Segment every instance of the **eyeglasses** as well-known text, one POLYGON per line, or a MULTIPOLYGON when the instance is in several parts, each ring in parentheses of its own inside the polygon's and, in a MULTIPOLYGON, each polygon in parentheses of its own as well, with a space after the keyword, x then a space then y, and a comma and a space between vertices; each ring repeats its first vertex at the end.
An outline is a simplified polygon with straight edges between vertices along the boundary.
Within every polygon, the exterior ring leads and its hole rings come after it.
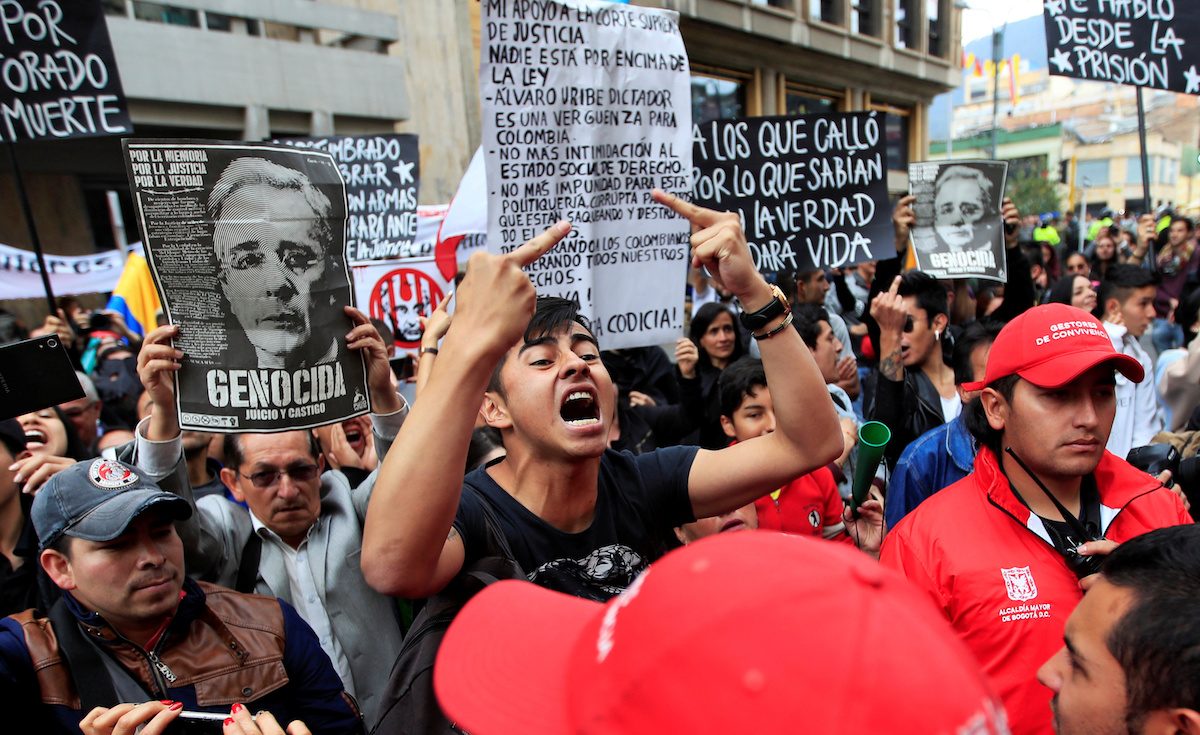
POLYGON ((906 315, 905 322, 903 328, 903 333, 910 333, 914 331, 915 325, 912 315, 906 315))
POLYGON ((259 471, 249 475, 237 473, 242 477, 250 480, 257 489, 264 489, 274 486, 278 481, 281 474, 285 474, 295 483, 311 482, 319 475, 319 467, 315 463, 290 467, 282 470, 275 469, 259 471))
POLYGON ((84 413, 92 408, 95 404, 95 402, 90 402, 83 408, 74 407, 67 409, 59 409, 69 418, 74 418, 80 416, 84 413))

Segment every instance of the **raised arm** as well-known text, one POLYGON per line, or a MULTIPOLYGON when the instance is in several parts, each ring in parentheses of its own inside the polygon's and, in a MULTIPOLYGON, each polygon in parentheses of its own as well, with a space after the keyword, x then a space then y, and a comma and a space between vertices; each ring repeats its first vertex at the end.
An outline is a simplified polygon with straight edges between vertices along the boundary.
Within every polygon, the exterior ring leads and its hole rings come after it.
POLYGON ((421 345, 417 359, 415 396, 419 397, 427 383, 438 353, 438 344, 448 331, 452 318, 446 309, 453 292, 442 299, 429 318, 421 317, 422 329, 421 345))
POLYGON ((440 591, 462 567, 465 549, 457 533, 451 532, 462 489, 463 474, 471 433, 493 370, 507 349, 521 338, 535 308, 536 293, 528 276, 521 270, 559 242, 571 229, 562 221, 514 251, 499 257, 480 251, 471 256, 465 278, 458 289, 456 313, 429 376, 398 437, 395 448, 383 459, 364 527, 362 567, 367 582, 383 594, 417 599, 440 591))
MULTIPOLYGON (((707 517, 731 511, 835 459, 842 450, 842 435, 823 377, 797 331, 789 326, 758 342, 774 406, 776 431, 719 451, 699 451, 689 474, 689 494, 696 517, 707 517)), ((692 257, 694 266, 705 265, 718 284, 736 295, 746 312, 754 312, 768 305, 775 296, 754 265, 737 215, 704 209, 656 189, 655 199, 692 222, 692 257)), ((781 327, 784 317, 776 317, 758 333, 767 334, 781 327)))

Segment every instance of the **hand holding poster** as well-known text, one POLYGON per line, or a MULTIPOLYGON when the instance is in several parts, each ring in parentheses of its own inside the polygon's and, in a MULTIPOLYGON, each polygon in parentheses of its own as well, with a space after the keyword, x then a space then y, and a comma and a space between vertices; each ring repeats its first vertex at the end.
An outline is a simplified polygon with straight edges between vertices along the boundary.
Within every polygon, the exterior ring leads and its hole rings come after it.
POLYGON ((184 353, 176 378, 176 396, 181 427, 206 431, 265 432, 307 428, 342 420, 369 410, 365 365, 359 353, 348 352, 344 337, 352 326, 342 307, 354 304, 345 255, 346 188, 330 154, 261 145, 183 141, 125 141, 126 163, 154 280, 169 320, 180 328, 173 345, 184 353))
POLYGON ((417 230, 417 208, 419 177, 418 137, 410 133, 367 136, 342 136, 322 138, 292 138, 275 141, 282 144, 331 153, 346 183, 348 208, 347 251, 351 263, 384 259, 428 257, 432 254, 432 246, 426 250, 413 250, 417 230))
POLYGON ((657 344, 676 338, 683 328, 683 294, 689 247, 688 224, 649 197, 653 187, 684 196, 690 189, 691 165, 689 67, 675 12, 589 0, 485 0, 483 4, 483 48, 480 74, 489 215, 488 248, 495 253, 510 252, 560 219, 570 220, 574 230, 554 250, 526 268, 539 293, 577 300, 606 349, 657 344))
POLYGON ((874 112, 778 117, 763 117, 715 121, 694 127, 694 199, 697 204, 719 211, 739 212, 756 265, 762 273, 798 272, 895 257, 895 247, 887 189, 885 144, 881 136, 879 120, 874 112))
POLYGON ((370 317, 383 320, 393 333, 397 350, 417 350, 421 344, 422 331, 421 318, 428 318, 442 300, 452 289, 452 284, 442 274, 434 260, 430 258, 424 260, 388 261, 353 266, 353 276, 359 309, 370 317))
POLYGON ((0 5, 0 121, 0 139, 7 142, 127 134, 132 127, 102 9, 100 0, 4 0, 0 5))
POLYGON ((1200 36, 1200 5, 1193 0, 1045 0, 1044 7, 1048 65, 1051 74, 1089 80, 1105 81, 1200 95, 1200 58, 1187 44, 1200 36))
POLYGON ((975 277, 1003 281, 1007 280, 1003 226, 1001 213, 1008 163, 1004 162, 972 160, 936 163, 915 163, 909 165, 910 191, 916 198, 912 205, 916 223, 910 228, 917 268, 942 279, 975 277))

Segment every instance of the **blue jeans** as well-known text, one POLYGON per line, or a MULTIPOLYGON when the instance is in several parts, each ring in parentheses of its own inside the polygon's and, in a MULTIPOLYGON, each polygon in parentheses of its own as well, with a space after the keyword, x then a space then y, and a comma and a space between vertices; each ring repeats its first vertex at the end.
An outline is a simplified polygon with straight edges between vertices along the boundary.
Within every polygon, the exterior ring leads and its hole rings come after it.
POLYGON ((1182 327, 1176 323, 1169 323, 1166 318, 1156 317, 1152 323, 1152 341, 1155 347, 1157 354, 1161 354, 1168 349, 1183 346, 1183 334, 1182 327))

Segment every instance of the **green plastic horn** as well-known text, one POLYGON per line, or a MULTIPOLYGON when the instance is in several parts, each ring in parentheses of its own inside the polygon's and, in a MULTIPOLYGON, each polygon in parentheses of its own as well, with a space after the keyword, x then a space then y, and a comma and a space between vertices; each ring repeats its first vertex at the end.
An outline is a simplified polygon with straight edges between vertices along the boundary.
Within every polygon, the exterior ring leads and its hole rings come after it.
POLYGON ((891 436, 889 428, 883 423, 876 421, 868 421, 860 427, 857 459, 852 486, 851 510, 857 512, 858 507, 867 500, 872 481, 891 436))

